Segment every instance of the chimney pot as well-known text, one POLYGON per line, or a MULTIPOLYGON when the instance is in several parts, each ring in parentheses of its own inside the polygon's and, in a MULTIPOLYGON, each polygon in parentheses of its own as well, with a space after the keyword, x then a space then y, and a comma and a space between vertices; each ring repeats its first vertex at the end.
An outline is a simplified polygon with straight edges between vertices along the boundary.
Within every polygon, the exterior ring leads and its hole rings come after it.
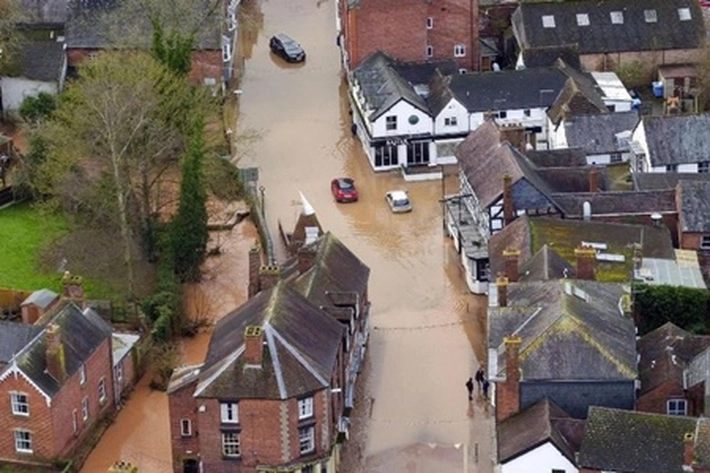
POLYGON ((244 333, 245 353, 246 366, 257 367, 261 367, 263 359, 263 346, 264 342, 263 331, 260 326, 247 326, 244 333))
POLYGON ((686 432, 684 436, 683 467, 692 467, 695 459, 695 438, 694 434, 690 432, 686 432))

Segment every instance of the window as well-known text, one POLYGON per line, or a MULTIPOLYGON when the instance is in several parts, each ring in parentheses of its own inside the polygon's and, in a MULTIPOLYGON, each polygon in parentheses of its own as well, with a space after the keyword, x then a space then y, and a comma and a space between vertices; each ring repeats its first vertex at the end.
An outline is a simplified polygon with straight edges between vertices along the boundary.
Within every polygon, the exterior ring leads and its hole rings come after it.
POLYGON ((386 119, 386 130, 390 131, 394 131, 397 130, 397 116, 387 116, 386 119))
POLYGON ((576 14, 576 19, 578 26, 589 26, 590 22, 589 23, 589 18, 587 13, 579 13, 581 14, 576 14))
POLYGON ((669 172, 676 172, 677 170, 677 164, 670 164, 666 166, 666 171, 669 172))
POLYGON ((498 111, 500 112, 496 112, 495 117, 498 118, 504 119, 507 118, 507 111, 498 111))
POLYGON ((82 401, 82 417, 83 421, 87 421, 89 417, 89 402, 88 397, 84 397, 82 401))
POLYGON ((622 11, 613 11, 611 12, 610 13, 611 23, 614 24, 624 24, 623 13, 622 11))
POLYGON ((75 408, 72 412, 72 425, 73 433, 76 433, 78 430, 78 413, 76 409, 75 408))
POLYGON ((408 118, 408 122, 412 125, 416 125, 419 121, 419 117, 416 115, 412 115, 408 118))
POLYGON ((102 404, 106 399, 106 389, 105 378, 102 377, 99 381, 98 388, 99 396, 99 400, 102 404))
POLYGON ((552 469, 551 473, 566 473, 565 470, 561 469, 552 469))
POLYGON ((454 46, 454 56, 457 57, 463 57, 467 54, 466 53, 465 45, 461 44, 458 44, 454 46))
POLYGON ((298 416, 299 420, 309 418, 313 416, 313 397, 307 397, 309 398, 300 399, 298 402, 298 416))
POLYGON ((240 448, 239 433, 237 432, 222 432, 222 450, 223 456, 236 458, 241 456, 240 448))
POLYGON ((223 44, 222 47, 222 56, 223 62, 228 62, 231 60, 232 56, 231 45, 229 44, 223 44))
POLYGON ((315 448, 315 440, 314 436, 315 432, 314 426, 307 426, 309 427, 299 428, 299 446, 301 455, 307 454, 313 452, 315 448))
POLYGON ((433 57, 433 46, 427 46, 426 49, 426 56, 430 58, 433 57))
POLYGON ((468 71, 467 70, 462 68, 463 69, 459 69, 458 72, 460 74, 467 74, 468 71))
POLYGON ((618 163, 622 162, 623 158, 621 153, 617 152, 613 153, 611 153, 610 158, 610 162, 613 163, 618 163))
POLYGON ((672 399, 667 401, 667 415, 681 415, 683 416, 687 414, 687 404, 685 399, 672 399))
POLYGON ((447 126, 457 126, 457 117, 448 117, 444 119, 444 125, 447 126))
POLYGON ((395 166, 399 164, 398 155, 398 146, 394 144, 383 144, 375 146, 375 167, 386 166, 395 166))
POLYGON ((85 366, 83 363, 80 367, 79 372, 79 380, 81 385, 84 385, 86 382, 86 371, 85 366))
POLYGON ((555 28, 555 20, 554 15, 543 15, 542 18, 542 23, 544 28, 555 28))
POLYGON ((646 23, 656 23, 657 21, 657 13, 655 9, 647 9, 649 10, 644 10, 644 16, 646 23))
POLYGON ((531 110, 529 109, 525 109, 524 112, 524 116, 526 117, 530 117, 531 115, 531 110))
POLYGON ((192 435, 191 419, 181 419, 180 426, 181 424, 181 436, 186 437, 188 437, 192 435))
POLYGON ((29 401, 27 393, 12 392, 10 393, 11 399, 12 413, 15 415, 29 416, 29 401))
POLYGON ((691 19, 691 12, 689 8, 679 8, 678 11, 680 21, 690 21, 691 19))
POLYGON ((238 403, 220 403, 221 415, 221 423, 239 423, 238 408, 238 403))
POLYGON ((429 29, 433 29, 434 21, 434 20, 432 17, 428 17, 426 20, 426 28, 429 29))
POLYGON ((123 372, 122 365, 120 362, 115 368, 115 375, 118 382, 121 382, 123 379, 123 372))
POLYGON ((20 429, 14 431, 15 444, 15 448, 16 452, 25 453, 32 453, 32 441, 31 432, 26 430, 18 430, 20 429))
POLYGON ((710 161, 704 161, 706 162, 702 162, 698 163, 698 173, 709 173, 710 171, 710 161))
POLYGON ((607 105, 606 107, 608 111, 613 113, 614 112, 616 111, 616 107, 615 104, 609 104, 611 105, 607 105))
POLYGON ((707 235, 703 235, 701 239, 701 248, 704 249, 710 249, 710 236, 707 235))

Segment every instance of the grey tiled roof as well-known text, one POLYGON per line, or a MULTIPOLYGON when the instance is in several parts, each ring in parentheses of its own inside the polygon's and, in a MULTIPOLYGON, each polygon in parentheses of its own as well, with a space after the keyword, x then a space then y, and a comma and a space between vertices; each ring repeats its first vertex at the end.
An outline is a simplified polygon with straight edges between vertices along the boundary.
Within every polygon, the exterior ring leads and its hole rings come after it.
POLYGON ((710 232, 710 181, 680 181, 679 186, 680 199, 682 208, 681 211, 681 228, 683 232, 710 232))
POLYGON ((679 49, 692 49, 701 47, 705 33, 701 11, 696 0, 647 0, 643 2, 629 2, 625 0, 584 0, 586 1, 559 2, 522 3, 512 16, 513 28, 521 50, 552 46, 577 46, 580 54, 679 49), (623 24, 611 24, 611 12, 623 12, 623 24), (681 21, 678 8, 689 8, 691 15, 690 21, 681 21), (644 10, 656 10, 657 22, 646 22, 644 10), (577 14, 587 14, 589 26, 578 26, 577 14), (554 16, 554 27, 544 27, 542 16, 554 16))
POLYGON ((710 182, 710 173, 666 173, 632 173, 634 188, 638 190, 670 189, 674 189, 680 181, 701 181, 710 182))
POLYGON ((0 323, 0 367, 7 363, 17 354, 42 331, 42 327, 39 326, 1 320, 0 323))
POLYGON ((679 473, 683 472, 684 435, 688 433, 695 434, 698 420, 690 417, 662 415, 629 411, 592 406, 589 410, 584 436, 579 455, 578 467, 596 470, 635 473, 679 473))
POLYGON ((587 165, 586 155, 582 149, 569 147, 571 148, 567 148, 548 150, 529 150, 524 153, 538 168, 553 167, 582 167, 587 165))
POLYGON ((629 147, 617 139, 616 134, 625 131, 632 131, 636 126, 639 120, 638 113, 634 111, 623 112, 605 113, 589 115, 581 115, 571 116, 564 124, 568 146, 582 149, 587 154, 600 154, 611 153, 625 150, 629 147))
POLYGON ((663 166, 671 164, 682 164, 704 162, 710 161, 710 134, 706 131, 710 129, 710 114, 702 114, 700 115, 644 117, 643 122, 650 159, 652 166, 663 166))
POLYGON ((533 281, 543 281, 555 279, 571 278, 574 279, 576 272, 575 268, 565 260, 545 243, 535 255, 524 263, 520 269, 520 282, 533 281))
POLYGON ((654 212, 665 213, 677 213, 677 208, 674 190, 657 190, 655 191, 623 191, 568 193, 554 194, 555 201, 561 205, 566 216, 573 217, 581 217, 583 213, 583 204, 589 201, 592 215, 648 215, 654 212))
POLYGON ((27 41, 20 44, 15 58, 14 59, 19 67, 19 76, 32 80, 47 82, 53 81, 58 83, 62 74, 66 59, 66 55, 64 49, 64 43, 46 40, 48 41, 27 41))
POLYGON ((39 24, 47 24, 62 25, 67 21, 68 5, 68 0, 22 0, 21 4, 24 11, 29 18, 25 22, 30 25, 39 24))
POLYGON ((547 113, 553 124, 557 124, 565 117, 582 114, 590 114, 607 113, 608 111, 603 100, 603 92, 591 74, 583 72, 571 67, 562 61, 558 61, 558 67, 564 72, 567 77, 565 84, 547 113))
POLYGON ((58 294, 48 289, 41 289, 34 292, 22 302, 22 305, 33 304, 43 309, 44 309, 58 298, 58 294))
POLYGON ((558 59, 562 59, 566 63, 573 67, 577 68, 581 68, 579 53, 576 46, 558 46, 554 46, 526 49, 523 53, 523 61, 526 68, 543 67, 550 67, 554 65, 558 59))

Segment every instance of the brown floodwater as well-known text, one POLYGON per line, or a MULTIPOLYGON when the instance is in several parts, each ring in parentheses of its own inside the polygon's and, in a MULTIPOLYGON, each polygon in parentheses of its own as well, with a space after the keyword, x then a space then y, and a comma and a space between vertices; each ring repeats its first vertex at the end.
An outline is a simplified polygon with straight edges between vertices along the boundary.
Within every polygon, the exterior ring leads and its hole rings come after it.
MULTIPOLYGON (((238 145, 239 166, 258 167, 266 198, 266 215, 281 258, 285 254, 275 231, 279 220, 289 229, 302 209, 298 193, 303 193, 316 211, 322 226, 340 239, 370 267, 371 331, 368 353, 369 365, 366 387, 367 431, 362 472, 403 471, 423 473, 492 472, 489 459, 492 447, 490 416, 484 402, 467 403, 464 383, 474 372, 485 355, 484 342, 485 299, 469 295, 462 277, 458 257, 442 230, 441 194, 455 192, 456 176, 449 176, 445 182, 406 183, 397 173, 373 173, 359 144, 351 138, 347 96, 335 40, 335 1, 249 0, 242 5, 251 27, 244 35, 244 73, 240 87, 237 133, 257 132, 260 138, 247 146, 238 145), (309 57, 304 65, 287 65, 269 52, 268 38, 283 31, 301 43, 309 57), (353 177, 360 192, 360 201, 353 204, 335 204, 329 192, 330 179, 341 176, 353 177), (415 209, 410 214, 393 215, 384 202, 385 191, 400 188, 408 190, 415 209)), ((135 462, 144 473, 169 471, 170 457, 166 396, 162 393, 151 393, 143 381, 82 469, 86 473, 103 472, 116 458, 135 462)), ((188 304, 196 315, 207 314, 214 320, 243 301, 246 287, 246 253, 255 237, 254 229, 243 222, 231 232, 220 236, 226 252, 207 262, 206 280, 198 287, 190 288, 188 304)), ((185 362, 200 362, 210 336, 206 332, 182 343, 185 362)))

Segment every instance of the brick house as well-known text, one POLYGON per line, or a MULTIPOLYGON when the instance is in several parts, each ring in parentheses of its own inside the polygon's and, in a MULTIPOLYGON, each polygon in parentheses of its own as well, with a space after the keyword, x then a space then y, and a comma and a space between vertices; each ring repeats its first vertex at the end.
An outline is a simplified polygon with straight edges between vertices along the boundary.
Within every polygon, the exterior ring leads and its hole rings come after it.
POLYGON ((710 337, 691 334, 669 322, 638 339, 637 348, 639 356, 639 375, 640 385, 636 405, 636 410, 661 414, 697 416, 704 414, 704 384, 689 385, 688 378, 684 373, 693 359, 710 346, 710 337))
POLYGON ((114 409, 114 391, 111 361, 111 327, 91 309, 82 309, 72 301, 62 301, 41 316, 35 324, 0 322, 0 393, 6 400, 0 409, 4 429, 0 438, 0 461, 28 464, 50 464, 53 459, 70 457, 77 446, 83 443, 95 424, 101 417, 114 409))
POLYGON ((696 181, 680 180, 677 187, 677 198, 680 216, 680 223, 678 228, 680 248, 699 251, 705 253, 710 252, 710 181, 696 181))
POLYGON ((434 61, 453 58, 461 71, 480 71, 479 13, 478 0, 339 0, 337 23, 339 33, 338 40, 344 65, 347 71, 353 69, 376 51, 383 51, 397 60, 411 62, 434 61))

